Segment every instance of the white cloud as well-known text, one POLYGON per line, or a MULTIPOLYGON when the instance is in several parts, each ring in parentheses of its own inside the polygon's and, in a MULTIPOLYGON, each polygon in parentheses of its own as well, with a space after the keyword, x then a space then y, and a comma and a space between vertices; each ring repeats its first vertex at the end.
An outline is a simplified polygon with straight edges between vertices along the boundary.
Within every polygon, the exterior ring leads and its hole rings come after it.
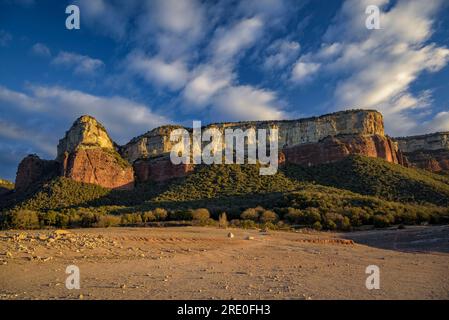
MULTIPOLYGON (((113 138, 120 144, 128 142, 131 138, 160 125, 171 123, 169 119, 155 113, 147 106, 119 96, 106 97, 94 95, 76 90, 71 90, 59 87, 29 86, 29 93, 19 92, 0 86, 0 110, 6 115, 20 114, 19 118, 15 115, 11 120, 20 119, 20 123, 10 123, 16 130, 8 130, 12 135, 19 130, 24 130, 24 122, 27 126, 26 131, 39 133, 43 131, 42 121, 49 125, 56 126, 49 135, 55 147, 58 139, 62 137, 64 133, 75 119, 81 115, 88 114, 93 116, 104 125, 113 138), (13 100, 12 97, 22 97, 18 100, 13 100), (42 119, 35 123, 32 119, 42 119), (37 108, 31 108, 34 104, 37 108)), ((24 142, 37 144, 46 142, 35 134, 23 136, 24 142)))
POLYGON ((233 76, 228 68, 224 68, 220 69, 216 68, 211 65, 199 66, 194 72, 191 79, 185 88, 183 93, 186 100, 191 103, 197 106, 203 106, 209 103, 212 97, 220 90, 230 85, 232 80, 233 76))
POLYGON ((307 63, 294 66, 292 77, 296 71, 300 78, 317 71, 317 67, 307 68, 312 64, 319 65, 320 74, 331 75, 339 78, 335 91, 334 109, 353 108, 373 108, 385 113, 387 132, 402 135, 417 132, 420 114, 412 111, 431 107, 431 92, 427 90, 414 95, 409 88, 425 72, 437 72, 447 65, 449 58, 449 49, 428 42, 434 31, 432 27, 443 1, 424 2, 417 0, 402 1, 392 3, 388 0, 347 0, 323 37, 323 46, 317 51, 306 54, 298 61, 307 63), (381 30, 368 30, 365 26, 366 15, 362 14, 367 6, 372 4, 380 6, 382 11, 380 18, 381 30), (403 131, 398 133, 400 127, 403 131))
POLYGON ((116 0, 107 0, 109 1, 101 0, 77 0, 73 3, 80 7, 82 23, 84 23, 94 31, 104 35, 110 36, 117 40, 123 40, 127 34, 130 22, 132 18, 136 13, 139 7, 139 1, 131 0, 124 1, 116 0))
POLYGON ((0 137, 6 138, 9 141, 13 140, 17 141, 28 140, 31 136, 34 146, 38 149, 34 152, 43 152, 44 154, 48 154, 53 155, 55 151, 55 146, 50 141, 52 140, 49 134, 46 134, 37 128, 31 128, 21 127, 17 124, 6 121, 0 119, 0 137))
POLYGON ((214 105, 213 109, 214 113, 228 121, 245 120, 273 120, 285 118, 284 112, 280 111, 277 102, 277 98, 274 92, 268 90, 258 89, 251 86, 234 86, 223 90, 214 100, 214 105))
POLYGON ((78 74, 88 75, 92 75, 97 72, 105 66, 102 60, 92 58, 88 56, 78 54, 69 52, 62 51, 51 61, 55 65, 60 65, 69 67, 73 68, 75 73, 78 74))
POLYGON ((49 57, 51 56, 51 52, 49 48, 45 45, 41 43, 37 43, 32 46, 32 53, 38 56, 45 57, 49 57))
POLYGON ((229 28, 219 28, 216 33, 211 45, 212 50, 214 57, 217 61, 221 61, 226 62, 233 58, 244 50, 252 46, 258 38, 262 35, 263 23, 262 19, 256 17, 245 19, 240 21, 229 28))
POLYGON ((288 64, 292 62, 298 56, 300 49, 300 45, 298 42, 286 40, 282 39, 277 40, 267 48, 268 55, 264 63, 264 67, 269 70, 274 69, 280 69, 284 67, 288 64))
POLYGON ((321 64, 317 63, 307 62, 297 61, 293 67, 292 71, 291 80, 295 82, 302 82, 307 80, 312 76, 319 70, 321 64))
POLYGON ((141 52, 132 52, 127 58, 127 67, 129 71, 140 76, 148 82, 174 90, 181 89, 186 83, 188 76, 188 70, 184 62, 179 60, 167 62, 160 57, 147 57, 141 52))

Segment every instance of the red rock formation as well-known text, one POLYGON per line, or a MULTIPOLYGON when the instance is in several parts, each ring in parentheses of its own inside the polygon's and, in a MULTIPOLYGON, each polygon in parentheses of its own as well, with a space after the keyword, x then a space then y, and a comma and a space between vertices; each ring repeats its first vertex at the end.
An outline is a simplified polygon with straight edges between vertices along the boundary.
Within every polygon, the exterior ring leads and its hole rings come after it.
POLYGON ((70 153, 65 153, 63 161, 62 175, 76 181, 96 184, 107 188, 118 189, 132 189, 134 185, 134 179, 133 168, 118 158, 119 156, 110 151, 106 151, 100 148, 82 148, 70 153))
POLYGON ((47 180, 57 176, 59 172, 60 168, 60 164, 58 162, 50 160, 44 160, 40 159, 37 155, 28 155, 19 164, 16 176, 15 186, 15 190, 21 192, 27 190, 31 186, 36 184, 47 180))
POLYGON ((184 164, 174 165, 171 161, 169 157, 160 157, 162 158, 148 159, 144 159, 138 160, 134 163, 134 167, 136 179, 137 182, 144 182, 151 181, 160 182, 170 180, 170 179, 183 177, 193 171, 194 166, 190 164, 184 164))
POLYGON ((376 157, 384 159, 389 162, 403 164, 402 155, 397 152, 394 142, 387 137, 379 135, 341 135, 339 136, 330 136, 323 139, 317 143, 313 143, 298 145, 291 147, 287 147, 283 150, 287 163, 290 163, 309 166, 318 164, 334 162, 342 159, 350 155, 362 155, 370 157, 376 157))
POLYGON ((406 153, 407 160, 410 162, 411 166, 423 169, 434 172, 447 171, 449 170, 449 150, 443 149, 438 150, 422 150, 406 153))

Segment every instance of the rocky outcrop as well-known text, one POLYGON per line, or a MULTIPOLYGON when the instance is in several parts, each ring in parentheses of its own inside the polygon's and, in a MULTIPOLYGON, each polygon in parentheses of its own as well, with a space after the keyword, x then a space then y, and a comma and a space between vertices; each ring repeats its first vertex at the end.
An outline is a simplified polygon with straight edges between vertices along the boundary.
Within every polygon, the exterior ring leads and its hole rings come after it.
POLYGON ((171 150, 173 145, 170 141, 170 134, 173 130, 184 127, 172 125, 166 125, 154 129, 138 137, 134 138, 128 143, 120 148, 120 153, 125 159, 131 163, 139 159, 143 159, 157 156, 163 154, 169 153, 171 150))
MULTIPOLYGON (((312 165, 336 161, 352 154, 359 154, 374 157, 379 157, 394 163, 404 163, 401 153, 397 149, 396 144, 384 134, 383 117, 379 112, 368 110, 349 110, 316 117, 294 120, 266 121, 253 121, 212 124, 202 128, 203 133, 207 128, 216 128, 224 135, 225 129, 240 129, 245 130, 250 128, 261 129, 278 128, 279 132, 278 143, 280 150, 280 164, 287 162, 308 165, 312 165)), ((171 151, 170 133, 179 126, 165 126, 156 129, 132 140, 121 149, 122 156, 132 162, 138 159, 145 159, 151 156, 166 155, 171 151)), ((135 166, 137 179, 141 182, 144 176, 136 172, 148 172, 135 166)), ((169 178, 171 176, 164 173, 163 177, 169 178)), ((150 159, 144 162, 149 163, 150 159)), ((171 172, 167 168, 166 172, 171 172)))
POLYGON ((28 155, 19 164, 16 176, 15 186, 15 190, 21 192, 25 191, 34 185, 44 182, 53 178, 59 175, 60 167, 59 163, 57 161, 49 160, 44 160, 40 159, 37 155, 28 155))
POLYGON ((115 144, 110 138, 105 129, 97 120, 89 116, 82 116, 76 120, 72 126, 66 133, 63 139, 58 142, 56 160, 42 160, 36 156, 29 156, 23 160, 19 166, 16 178, 16 190, 21 192, 26 190, 31 186, 46 179, 61 176, 66 177, 81 182, 96 184, 107 188, 120 189, 129 189, 133 187, 134 183, 134 174, 132 166, 118 154, 115 148, 115 144))
MULTIPOLYGON (((328 136, 345 135, 375 135, 384 136, 383 116, 379 112, 370 110, 349 110, 321 116, 303 119, 293 120, 233 122, 212 124, 202 128, 203 131, 209 128, 216 128, 223 133, 227 129, 238 128, 244 130, 249 128, 262 129, 267 129, 275 127, 279 129, 279 135, 278 144, 280 149, 303 144, 316 143, 328 136)), ((121 155, 131 163, 138 159, 146 158, 165 154, 170 152, 172 145, 170 141, 170 133, 174 130, 183 127, 177 126, 165 126, 155 129, 143 135, 133 139, 127 144, 121 148, 121 155)))
POLYGON ((361 155, 371 157, 381 158, 389 162, 400 164, 405 164, 401 154, 397 149, 396 145, 390 138, 380 135, 339 135, 337 136, 329 136, 316 143, 301 144, 291 147, 285 147, 283 151, 287 163, 309 166, 325 163, 335 162, 351 155, 361 155))
POLYGON ((115 150, 114 144, 112 140, 109 136, 105 128, 93 117, 86 115, 77 119, 72 126, 66 133, 64 138, 60 140, 57 149, 57 160, 62 161, 65 153, 70 153, 74 152, 80 148, 100 148, 108 150, 115 150))
POLYGON ((127 163, 114 151, 110 151, 99 148, 80 148, 70 153, 65 152, 62 164, 62 175, 76 181, 95 184, 108 188, 115 189, 132 189, 134 185, 134 174, 132 166, 127 163))
POLYGON ((445 171, 449 170, 449 132, 439 132, 430 134, 415 136, 395 138, 398 144, 399 148, 404 154, 411 166, 435 172, 445 171))
POLYGON ((169 157, 165 156, 152 159, 145 159, 137 160, 134 164, 135 176, 137 182, 148 182, 146 181, 160 182, 169 180, 175 178, 185 177, 186 175, 194 170, 194 166, 191 164, 184 164, 174 165, 171 161, 169 157))
POLYGON ((134 175, 132 166, 119 155, 112 140, 109 136, 106 130, 95 118, 88 116, 83 116, 76 120, 70 129, 66 133, 65 137, 59 141, 57 159, 62 165, 62 175, 76 181, 96 184, 107 188, 120 189, 128 189, 133 188, 134 182, 134 175))
MULTIPOLYGON (((203 133, 207 128, 215 128, 224 133, 226 129, 263 129, 278 128, 279 163, 293 163, 307 166, 337 161, 354 154, 381 158, 393 163, 408 165, 407 157, 413 165, 435 171, 448 169, 449 133, 406 138, 399 138, 394 141, 385 135, 382 114, 371 110, 350 110, 306 119, 270 121, 253 121, 212 124, 202 128, 203 133)), ((193 165, 173 165, 168 157, 173 145, 169 138, 172 131, 183 127, 170 125, 157 128, 133 139, 124 146, 117 146, 109 136, 105 128, 92 117, 84 116, 77 119, 58 144, 56 161, 41 160, 36 156, 29 156, 22 161, 17 172, 16 190, 26 190, 29 186, 49 177, 62 176, 81 182, 97 184, 107 188, 128 189, 133 188, 134 182, 159 182, 185 176, 194 170, 193 165)), ((193 129, 186 129, 191 133, 193 129)))

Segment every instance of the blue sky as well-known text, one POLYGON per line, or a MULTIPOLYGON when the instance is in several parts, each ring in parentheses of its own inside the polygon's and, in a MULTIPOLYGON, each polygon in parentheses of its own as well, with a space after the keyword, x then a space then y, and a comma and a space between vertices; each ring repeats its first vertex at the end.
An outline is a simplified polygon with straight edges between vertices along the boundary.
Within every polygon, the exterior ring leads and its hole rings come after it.
POLYGON ((190 126, 193 119, 205 122, 296 118, 316 115, 352 108, 376 109, 384 113, 387 133, 394 136, 449 130, 449 3, 443 0, 354 0, 340 1, 318 0, 290 1, 284 0, 209 1, 187 0, 118 1, 94 0, 63 1, 35 0, 0 0, 0 177, 14 180, 17 164, 26 154, 35 153, 44 158, 54 158, 58 141, 78 116, 89 113, 104 124, 115 141, 123 145, 134 137, 162 124, 177 123, 190 126), (80 7, 81 30, 65 29, 65 9, 70 3, 80 7), (367 30, 365 8, 373 3, 381 9, 380 30, 367 30))

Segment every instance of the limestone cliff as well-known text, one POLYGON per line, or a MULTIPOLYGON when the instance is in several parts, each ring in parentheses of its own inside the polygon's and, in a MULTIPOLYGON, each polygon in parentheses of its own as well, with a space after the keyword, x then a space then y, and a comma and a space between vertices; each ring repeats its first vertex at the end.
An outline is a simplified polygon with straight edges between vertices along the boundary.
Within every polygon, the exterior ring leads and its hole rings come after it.
POLYGON ((60 140, 57 149, 57 160, 62 161, 64 157, 64 153, 70 153, 75 151, 79 148, 102 148, 110 150, 115 150, 114 145, 105 128, 94 118, 88 115, 84 115, 77 119, 69 130, 66 132, 65 137, 60 140))
MULTIPOLYGON (((24 159, 19 167, 16 181, 18 190, 22 190, 48 176, 48 172, 78 181, 97 184, 109 188, 133 188, 135 178, 137 182, 154 181, 163 181, 177 177, 183 177, 194 169, 191 165, 173 165, 168 156, 172 148, 170 133, 181 126, 163 126, 152 130, 132 140, 124 146, 116 146, 103 126, 90 116, 83 116, 78 119, 59 142, 56 161, 45 161, 33 156, 24 159)), ((383 119, 379 112, 368 110, 349 110, 307 119, 270 121, 254 121, 212 124, 201 129, 203 130, 213 127, 223 132, 228 128, 238 128, 244 130, 248 128, 265 129, 276 127, 279 131, 280 163, 296 163, 304 165, 312 165, 336 161, 352 154, 360 154, 372 157, 380 157, 390 162, 404 164, 402 153, 398 151, 397 144, 384 134, 383 119)))
MULTIPOLYGON (((316 143, 328 136, 342 135, 375 135, 384 136, 383 115, 376 111, 366 110, 351 110, 349 111, 343 111, 318 117, 294 120, 262 121, 231 122, 225 123, 216 123, 202 128, 202 130, 213 127, 219 129, 223 134, 225 129, 232 128, 239 128, 243 130, 250 128, 258 129, 276 127, 279 129, 279 139, 278 144, 280 149, 297 145, 311 143, 316 143)), ((170 133, 181 126, 165 126, 155 129, 139 137, 133 139, 121 149, 121 155, 131 163, 138 159, 147 158, 151 156, 156 156, 170 152, 172 144, 170 141, 170 133)))
POLYGON ((60 140, 57 149, 57 156, 56 160, 42 160, 36 156, 29 156, 22 160, 18 168, 16 179, 16 191, 26 191, 30 186, 43 181, 49 177, 63 176, 77 181, 96 184, 107 188, 128 189, 133 187, 134 183, 134 174, 132 166, 119 155, 115 148, 114 143, 110 138, 104 127, 94 118, 90 116, 82 116, 76 120, 72 126, 66 133, 64 138, 60 140))
POLYGON ((439 132, 430 134, 415 136, 395 138, 398 144, 399 148, 404 154, 412 166, 431 171, 436 172, 445 170, 449 170, 449 132, 439 132))

